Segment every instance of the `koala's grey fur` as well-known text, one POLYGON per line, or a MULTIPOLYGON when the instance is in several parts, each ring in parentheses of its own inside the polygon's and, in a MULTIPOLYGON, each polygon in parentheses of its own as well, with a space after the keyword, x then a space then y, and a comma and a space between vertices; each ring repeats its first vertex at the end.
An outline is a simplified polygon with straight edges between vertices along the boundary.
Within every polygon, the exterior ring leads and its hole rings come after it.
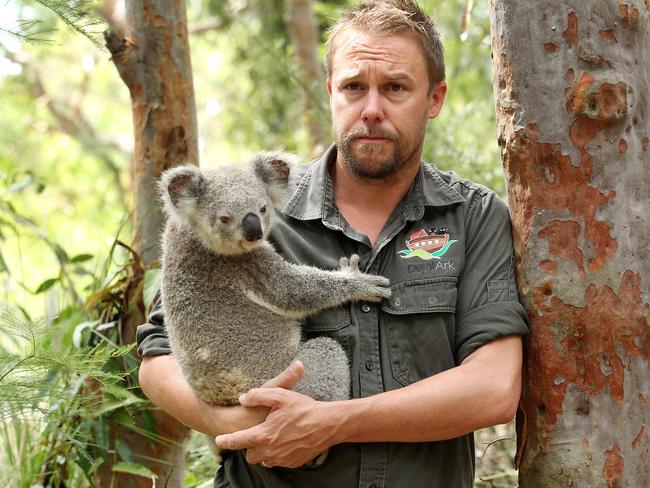
POLYGON ((349 399, 350 380, 347 356, 338 343, 330 338, 316 338, 301 344, 299 319, 325 308, 336 306, 351 300, 379 301, 390 294, 387 278, 361 273, 358 268, 358 256, 341 260, 341 270, 328 272, 314 267, 291 264, 278 255, 266 240, 273 218, 274 206, 279 208, 290 195, 289 181, 293 160, 287 155, 279 153, 261 153, 247 164, 202 171, 193 166, 178 167, 163 173, 160 188, 168 220, 163 239, 163 264, 162 303, 171 347, 187 380, 198 396, 206 401, 223 405, 237 405, 239 395, 279 374, 296 358, 304 362, 306 375, 294 389, 319 400, 349 399))

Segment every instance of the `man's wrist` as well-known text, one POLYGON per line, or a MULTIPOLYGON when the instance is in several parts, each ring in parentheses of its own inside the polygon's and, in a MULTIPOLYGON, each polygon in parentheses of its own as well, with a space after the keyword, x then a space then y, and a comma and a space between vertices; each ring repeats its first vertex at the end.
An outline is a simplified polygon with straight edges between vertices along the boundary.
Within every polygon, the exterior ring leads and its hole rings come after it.
POLYGON ((367 411, 368 407, 364 399, 349 400, 328 402, 321 402, 325 411, 325 420, 331 428, 330 445, 334 445, 349 442, 355 442, 364 421, 363 412, 367 411))

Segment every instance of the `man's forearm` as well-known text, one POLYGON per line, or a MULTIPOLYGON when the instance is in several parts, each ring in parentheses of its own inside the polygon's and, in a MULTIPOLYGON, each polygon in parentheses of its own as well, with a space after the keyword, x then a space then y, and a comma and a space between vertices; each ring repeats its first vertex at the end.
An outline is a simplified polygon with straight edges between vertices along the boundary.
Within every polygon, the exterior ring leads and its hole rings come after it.
POLYGON ((333 444, 345 442, 417 442, 450 439, 490 425, 508 422, 515 414, 520 392, 521 340, 517 335, 500 339, 478 350, 460 366, 423 380, 404 388, 369 397, 341 402, 321 403, 322 414, 337 428, 332 432, 333 444))
POLYGON ((184 378, 175 357, 171 355, 144 357, 139 373, 140 385, 146 396, 157 406, 187 426, 195 430, 214 436, 247 428, 262 422, 268 413, 268 409, 264 407, 251 408, 214 406, 205 402, 196 396, 184 378))
POLYGON ((247 407, 265 406, 272 408, 265 422, 253 428, 220 436, 216 440, 218 446, 225 449, 247 449, 247 461, 254 464, 263 461, 270 466, 299 467, 333 445, 348 442, 416 442, 442 440, 456 437, 486 426, 506 422, 514 416, 520 393, 522 350, 521 339, 518 335, 498 339, 479 348, 464 361, 462 365, 400 389, 365 398, 335 402, 318 402, 304 395, 276 388, 251 390, 239 399, 247 407))

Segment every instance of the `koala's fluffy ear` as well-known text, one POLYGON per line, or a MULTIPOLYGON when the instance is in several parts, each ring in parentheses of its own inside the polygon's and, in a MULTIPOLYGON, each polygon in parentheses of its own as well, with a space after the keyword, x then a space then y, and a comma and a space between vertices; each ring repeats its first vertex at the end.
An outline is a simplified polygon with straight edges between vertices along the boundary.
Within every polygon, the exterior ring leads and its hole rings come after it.
POLYGON ((169 216, 174 214, 185 208, 189 204, 193 204, 202 195, 204 184, 204 179, 199 167, 192 165, 186 165, 173 168, 166 171, 162 174, 159 184, 160 195, 164 203, 165 210, 169 216))
POLYGON ((257 155, 251 160, 251 164, 256 175, 265 185, 268 194, 274 207, 281 208, 289 199, 293 190, 290 184, 290 176, 294 166, 298 161, 297 157, 286 153, 278 152, 265 152, 257 155))

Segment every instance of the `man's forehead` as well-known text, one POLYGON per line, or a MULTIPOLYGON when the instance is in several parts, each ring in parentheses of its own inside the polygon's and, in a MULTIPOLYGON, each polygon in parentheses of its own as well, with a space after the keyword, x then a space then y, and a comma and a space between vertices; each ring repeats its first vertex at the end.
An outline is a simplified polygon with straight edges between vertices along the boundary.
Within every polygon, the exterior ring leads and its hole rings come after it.
POLYGON ((391 77, 398 78, 408 77, 408 72, 412 70, 415 65, 419 65, 426 70, 426 62, 414 35, 409 32, 402 32, 389 35, 379 35, 351 29, 342 33, 341 37, 337 41, 336 48, 332 62, 333 71, 337 72, 336 77, 346 77, 358 75, 365 71, 370 63, 377 62, 381 63, 391 77))
POLYGON ((342 32, 336 43, 336 53, 343 52, 366 50, 389 49, 398 52, 402 52, 406 49, 411 49, 415 46, 420 47, 417 38, 411 31, 403 31, 390 34, 377 34, 363 30, 350 28, 342 32))
MULTIPOLYGON (((351 79, 361 77, 369 72, 370 68, 369 64, 362 62, 355 63, 350 66, 338 69, 337 68, 335 77, 338 79, 351 79)), ((411 73, 402 66, 398 65, 390 65, 381 73, 382 77, 390 81, 411 80, 412 78, 411 73)))

